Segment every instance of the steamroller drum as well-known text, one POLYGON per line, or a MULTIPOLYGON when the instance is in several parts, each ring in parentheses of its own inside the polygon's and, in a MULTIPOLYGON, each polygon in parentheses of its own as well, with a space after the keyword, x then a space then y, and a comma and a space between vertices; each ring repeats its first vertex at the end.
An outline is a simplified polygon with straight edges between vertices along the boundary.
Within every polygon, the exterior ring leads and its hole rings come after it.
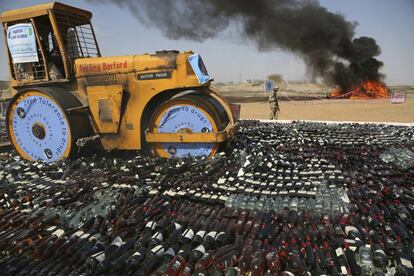
POLYGON ((223 130, 228 124, 229 123, 229 119, 227 114, 223 106, 214 98, 210 95, 206 93, 201 90, 197 90, 190 93, 191 97, 193 97, 193 99, 197 98, 199 100, 198 101, 202 102, 207 105, 214 114, 215 117, 220 119, 218 120, 219 124, 218 127, 219 131, 223 130))
POLYGON ((80 101, 70 92, 57 89, 46 88, 43 90, 27 90, 17 93, 11 101, 7 113, 7 124, 9 138, 16 151, 24 158, 28 160, 42 160, 46 162, 53 162, 62 159, 67 158, 74 150, 77 138, 86 136, 89 130, 86 116, 77 114, 69 114, 67 110, 81 106, 80 101))
MULTIPOLYGON (((213 104, 207 99, 208 95, 201 96, 197 94, 189 94, 170 99, 156 109, 151 118, 149 126, 149 130, 154 133, 203 133, 216 132, 222 130, 223 121, 219 118, 224 118, 213 104)), ((181 143, 171 142, 153 143, 154 153, 159 156, 167 158, 195 156, 202 156, 211 157, 219 150, 220 143, 200 142, 181 143)), ((209 100, 214 101, 214 99, 209 100)))

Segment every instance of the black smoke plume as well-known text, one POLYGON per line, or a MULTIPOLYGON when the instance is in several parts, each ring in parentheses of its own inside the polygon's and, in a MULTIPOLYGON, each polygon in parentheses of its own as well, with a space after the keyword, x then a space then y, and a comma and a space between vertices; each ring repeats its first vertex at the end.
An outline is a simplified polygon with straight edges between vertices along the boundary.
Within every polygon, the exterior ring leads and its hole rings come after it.
POLYGON ((98 2, 110 2, 127 9, 142 22, 158 27, 168 38, 201 41, 214 37, 233 23, 240 26, 241 36, 253 41, 261 51, 267 51, 280 49, 289 51, 301 56, 307 65, 308 72, 314 78, 320 77, 328 83, 337 85, 345 92, 367 79, 376 80, 383 78, 378 69, 384 64, 373 57, 380 55, 380 48, 373 38, 366 37, 354 38, 356 23, 347 21, 342 15, 330 12, 315 0, 185 0, 164 0, 160 1, 146 0, 103 0, 98 2))

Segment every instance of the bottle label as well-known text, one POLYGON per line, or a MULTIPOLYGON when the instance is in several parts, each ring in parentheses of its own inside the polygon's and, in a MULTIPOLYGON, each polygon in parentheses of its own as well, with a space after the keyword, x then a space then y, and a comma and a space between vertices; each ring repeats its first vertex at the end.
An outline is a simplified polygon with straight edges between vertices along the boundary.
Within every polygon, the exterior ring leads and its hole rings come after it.
POLYGON ((95 260, 101 263, 105 258, 105 254, 102 250, 101 252, 99 252, 93 255, 92 257, 96 259, 95 260))
POLYGON ((116 246, 120 246, 123 242, 121 238, 118 236, 112 241, 112 242, 111 244, 116 246))
POLYGON ((153 230, 154 230, 156 226, 156 222, 152 221, 149 221, 146 225, 145 227, 149 228, 153 230))
POLYGON ((402 265, 408 268, 413 269, 413 268, 412 264, 410 260, 404 258, 400 258, 401 262, 402 265))
POLYGON ((344 239, 343 241, 347 243, 348 243, 349 246, 354 245, 355 245, 357 240, 359 240, 357 237, 355 240, 351 239, 344 239))
POLYGON ((194 233, 192 229, 188 229, 184 231, 183 236, 188 239, 191 240, 193 240, 194 236, 194 233))
POLYGON ((167 251, 166 250, 164 254, 166 255, 175 256, 175 251, 170 247, 167 251))
POLYGON ((173 271, 178 271, 178 269, 181 265, 181 262, 177 259, 172 265, 171 267, 173 271))
POLYGON ((204 237, 206 234, 207 233, 203 230, 201 230, 197 232, 196 235, 197 236, 201 237, 199 238, 204 238, 204 237))
POLYGON ((347 270, 345 266, 342 266, 340 267, 342 275, 348 275, 348 274, 347 270))
POLYGON ((151 249, 152 252, 158 256, 160 256, 164 254, 164 247, 162 245, 158 245, 151 249))
POLYGON ((89 238, 89 240, 97 240, 101 238, 101 234, 98 233, 89 238))
POLYGON ((216 231, 212 231, 208 233, 207 236, 212 237, 210 238, 215 239, 217 235, 217 232, 216 231))
POLYGON ((219 195, 219 200, 224 201, 225 201, 229 198, 226 196, 221 195, 220 197, 219 195))
POLYGON ((57 235, 55 236, 60 237, 64 234, 64 230, 60 229, 58 229, 51 234, 53 235, 57 235))
POLYGON ((350 231, 352 231, 359 232, 356 227, 352 226, 346 226, 345 228, 345 232, 348 237, 350 231))
POLYGON ((195 250, 201 252, 203 254, 205 254, 206 251, 204 246, 203 245, 199 245, 199 246, 195 248, 195 250))
POLYGON ((296 275, 291 272, 289 271, 284 271, 285 276, 286 275, 294 276, 296 275))
POLYGON ((226 235, 226 233, 224 232, 219 232, 216 236, 216 240, 221 236, 226 235))
POLYGON ((375 253, 379 253, 380 254, 385 255, 385 253, 382 249, 379 249, 375 250, 375 253))
POLYGON ((338 256, 344 255, 344 251, 342 247, 340 247, 335 250, 337 256, 340 257, 338 256))
POLYGON ((156 239, 161 242, 162 240, 163 242, 163 237, 162 233, 158 232, 156 233, 151 237, 154 239, 156 239))
POLYGON ((78 231, 76 232, 72 235, 79 237, 83 235, 85 233, 82 231, 78 231))
POLYGON ((182 228, 182 226, 180 224, 176 223, 174 223, 175 227, 175 230, 178 230, 182 228))
POLYGON ((137 251, 137 253, 136 251, 133 255, 132 253, 132 256, 142 256, 142 254, 141 253, 137 251))
MULTIPOLYGON (((50 232, 51 232, 55 231, 57 227, 56 226, 52 226, 46 229, 46 230, 50 232)), ((83 235, 83 231, 79 231, 82 232, 83 235)))
POLYGON ((102 263, 100 262, 103 262, 105 259, 105 254, 102 254, 98 256, 95 258, 98 262, 102 263))

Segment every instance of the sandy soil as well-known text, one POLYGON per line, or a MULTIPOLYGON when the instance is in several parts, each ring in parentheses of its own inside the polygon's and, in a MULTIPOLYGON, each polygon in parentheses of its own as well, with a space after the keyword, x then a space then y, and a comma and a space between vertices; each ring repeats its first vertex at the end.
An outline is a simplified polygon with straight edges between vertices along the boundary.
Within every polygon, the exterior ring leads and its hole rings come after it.
MULTIPOLYGON (((358 100, 342 99, 329 100, 325 97, 333 89, 330 87, 316 84, 300 82, 287 82, 279 85, 279 103, 281 110, 279 115, 279 119, 288 120, 318 120, 341 121, 361 121, 384 122, 414 122, 414 87, 410 86, 396 86, 388 87, 393 91, 402 91, 407 92, 406 102, 402 104, 391 104, 389 99, 358 100)), ((241 104, 241 119, 269 119, 270 108, 267 101, 267 97, 263 91, 263 84, 252 83, 244 84, 223 84, 216 87, 230 102, 241 104)))
MULTIPOLYGON (((387 100, 325 100, 303 101, 283 101, 279 102, 281 111, 279 115, 279 119, 296 120, 319 120, 342 121, 362 121, 385 122, 414 122, 414 94, 408 95, 406 103, 402 104, 392 104, 387 100)), ((246 119, 268 119, 270 110, 267 102, 262 101, 258 102, 241 102, 241 118, 246 119)))

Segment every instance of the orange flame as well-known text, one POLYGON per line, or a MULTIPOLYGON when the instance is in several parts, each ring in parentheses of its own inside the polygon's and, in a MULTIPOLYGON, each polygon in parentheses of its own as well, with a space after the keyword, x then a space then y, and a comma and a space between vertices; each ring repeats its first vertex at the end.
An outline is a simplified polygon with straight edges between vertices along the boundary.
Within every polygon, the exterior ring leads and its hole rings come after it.
POLYGON ((335 89, 330 93, 330 97, 335 97, 355 99, 371 99, 375 98, 378 99, 389 98, 389 90, 385 84, 379 81, 367 80, 348 92, 341 91, 340 89, 335 89))

